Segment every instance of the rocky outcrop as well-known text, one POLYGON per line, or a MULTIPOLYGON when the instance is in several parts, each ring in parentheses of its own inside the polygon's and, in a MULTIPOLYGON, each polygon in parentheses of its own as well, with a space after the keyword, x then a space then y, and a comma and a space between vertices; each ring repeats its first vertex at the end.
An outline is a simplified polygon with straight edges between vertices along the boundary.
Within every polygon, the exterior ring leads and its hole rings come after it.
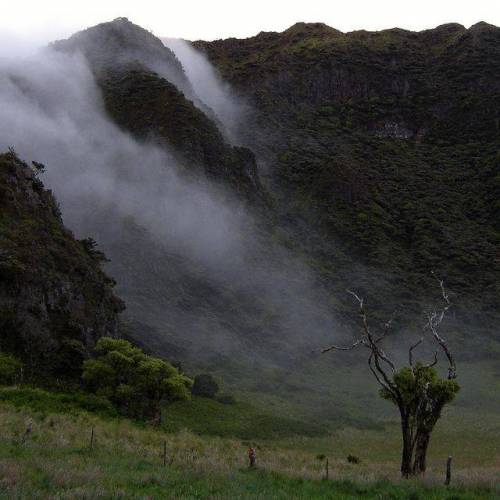
POLYGON ((116 71, 109 71, 99 79, 107 112, 120 127, 130 132, 138 139, 151 141, 177 154, 180 158, 180 162, 193 173, 202 173, 212 180, 228 186, 244 199, 253 200, 263 196, 257 172, 254 155, 249 149, 228 145, 214 122, 202 111, 186 98, 184 94, 170 82, 156 74, 145 70, 128 68, 116 71))
POLYGON ((113 294, 114 281, 105 275, 100 266, 105 257, 96 249, 93 240, 78 241, 64 225, 56 202, 50 191, 45 190, 38 176, 37 167, 32 168, 18 158, 14 152, 0 154, 0 349, 15 353, 26 362, 28 377, 35 373, 37 378, 70 377, 78 371, 82 360, 100 336, 116 336, 118 332, 118 315, 125 305, 113 294))
POLYGON ((426 130, 426 135, 435 139, 453 139, 455 143, 471 137, 494 138, 498 132, 496 109, 499 105, 500 84, 496 75, 500 57, 500 28, 480 22, 468 29, 456 24, 443 25, 431 30, 416 32, 394 29, 377 32, 357 31, 345 34, 320 24, 300 23, 281 33, 265 33, 243 40, 228 39, 211 42, 196 42, 195 46, 203 50, 217 67, 221 74, 259 110, 273 117, 273 127, 277 124, 288 131, 295 113, 303 115, 314 108, 329 106, 322 114, 342 119, 342 114, 351 111, 349 124, 361 130, 373 130, 373 124, 381 120, 405 122, 411 131, 426 130))
POLYGON ((94 72, 98 75, 103 71, 131 66, 140 67, 159 74, 170 81, 190 98, 194 98, 194 93, 181 65, 174 53, 150 32, 131 22, 126 18, 118 18, 113 21, 100 24, 72 35, 69 39, 56 41, 50 45, 53 49, 70 53, 78 52, 85 56, 94 72))
POLYGON ((78 33, 66 40, 57 41, 51 45, 54 49, 70 53, 81 53, 87 59, 101 89, 106 109, 112 119, 123 129, 133 134, 136 138, 155 142, 177 155, 181 163, 194 173, 203 173, 212 180, 230 187, 245 199, 254 201, 263 198, 262 188, 258 178, 255 160, 251 151, 228 144, 220 130, 214 113, 197 96, 191 86, 180 63, 172 51, 151 33, 123 18, 118 18, 111 22, 101 24, 78 33))

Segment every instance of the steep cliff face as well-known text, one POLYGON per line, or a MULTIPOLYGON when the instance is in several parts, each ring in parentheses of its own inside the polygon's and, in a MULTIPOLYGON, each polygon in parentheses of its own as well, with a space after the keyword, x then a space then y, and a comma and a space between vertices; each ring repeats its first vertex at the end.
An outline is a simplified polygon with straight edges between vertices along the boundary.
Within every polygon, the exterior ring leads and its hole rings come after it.
POLYGON ((229 145, 216 125, 204 112, 187 99, 183 93, 170 82, 149 71, 136 69, 128 69, 119 71, 109 71, 99 81, 108 114, 119 126, 141 140, 149 140, 176 153, 182 167, 193 174, 202 173, 215 182, 219 182, 240 195, 243 199, 254 200, 262 196, 262 190, 257 173, 254 155, 249 149, 229 145))
MULTIPOLYGON (((122 18, 90 29, 54 45, 57 50, 84 53, 95 76, 109 117, 142 145, 151 143, 169 152, 161 160, 178 178, 204 188, 185 191, 178 198, 160 182, 156 189, 133 190, 150 219, 140 217, 142 208, 122 212, 112 193, 130 193, 116 182, 101 205, 91 203, 83 233, 97 237, 113 260, 108 267, 129 307, 126 319, 129 335, 147 348, 182 361, 186 366, 211 369, 254 393, 276 392, 303 407, 305 394, 311 394, 310 410, 339 416, 338 400, 323 390, 325 379, 338 375, 328 358, 321 361, 309 352, 345 335, 357 322, 346 288, 354 288, 367 299, 374 324, 387 320, 399 303, 404 309, 396 320, 398 333, 419 332, 423 310, 440 299, 431 270, 444 277, 456 304, 451 321, 454 345, 468 345, 475 356, 495 353, 500 291, 499 83, 496 77, 499 59, 498 29, 482 24, 468 30, 455 24, 416 34, 395 29, 378 33, 359 32, 345 35, 322 24, 299 24, 280 34, 263 33, 251 39, 196 43, 250 106, 238 136, 249 149, 231 146, 210 109, 199 101, 174 55, 148 32, 122 18), (189 222, 190 200, 204 197, 207 184, 216 206, 204 212, 201 224, 187 224, 187 241, 175 241, 175 233, 189 222), (171 192, 180 210, 160 211, 171 192), (257 172, 253 151, 267 168, 257 172), (247 217, 243 205, 262 208, 247 217), (226 248, 224 242, 233 238, 237 244, 226 248), (228 211, 243 218, 225 218, 228 211), (214 237, 196 239, 197 232, 214 237), (215 183, 228 188, 210 190, 215 183)), ((39 183, 26 166, 8 154, 3 161, 14 174, 5 175, 6 204, 2 245, 2 332, 7 332, 0 348, 36 354, 31 366, 47 366, 56 374, 72 368, 55 363, 59 351, 67 349, 80 358, 98 335, 115 333, 116 312, 120 309, 95 261, 100 258, 90 243, 76 243, 61 225, 53 199, 38 192, 39 183), (9 185, 28 194, 16 202, 9 185), (52 215, 40 216, 44 205, 52 215)), ((94 173, 109 169, 117 179, 129 176, 139 185, 155 182, 141 156, 128 163, 107 154, 94 173)))
POLYGON ((36 380, 60 376, 69 377, 78 370, 82 359, 100 336, 117 336, 117 314, 124 309, 124 305, 113 293, 114 281, 105 275, 100 267, 103 255, 97 251, 90 240, 78 241, 63 224, 56 201, 50 191, 45 190, 37 175, 36 168, 31 168, 12 152, 0 154, 0 350, 16 353, 25 361, 28 375, 36 374, 36 380))
POLYGON ((255 37, 243 40, 228 39, 211 42, 196 42, 196 46, 203 49, 225 78, 251 99, 258 110, 283 119, 277 121, 282 128, 293 127, 297 115, 326 105, 333 108, 319 110, 324 115, 336 117, 348 127, 377 134, 381 131, 391 137, 391 128, 406 129, 401 137, 446 139, 458 142, 464 138, 494 139, 498 133, 498 103, 500 88, 496 72, 500 56, 500 29, 482 22, 467 30, 463 26, 452 24, 421 32, 413 32, 397 29, 374 32, 359 31, 345 34, 323 25, 298 23, 282 33, 262 33, 255 37))
POLYGON ((101 24, 78 33, 68 39, 55 42, 52 47, 61 51, 82 53, 88 61, 96 77, 97 82, 102 91, 105 107, 110 116, 120 127, 134 135, 138 139, 152 141, 164 146, 178 156, 181 164, 191 172, 206 174, 211 180, 229 186, 247 200, 262 199, 262 190, 256 170, 255 158, 249 149, 231 146, 225 139, 214 114, 196 95, 174 53, 151 33, 121 17, 111 22, 101 24))
POLYGON ((138 66, 162 75, 183 91, 190 98, 194 98, 194 93, 181 65, 171 50, 164 46, 162 42, 148 31, 124 18, 118 18, 111 22, 103 23, 74 34, 69 39, 56 41, 50 45, 53 49, 69 52, 80 52, 86 57, 94 71, 98 75, 111 69, 115 70, 129 66, 138 66))
POLYGON ((395 29, 372 33, 363 31, 344 34, 324 25, 299 23, 282 33, 263 33, 246 40, 231 39, 193 44, 204 51, 223 76, 255 109, 242 133, 246 144, 268 161, 270 173, 267 180, 278 202, 283 221, 295 221, 291 239, 313 257, 323 275, 337 281, 338 247, 357 261, 398 278, 374 300, 393 303, 396 297, 420 296, 423 301, 433 283, 428 274, 433 269, 440 272, 463 301, 471 299, 487 315, 499 310, 500 276, 498 182, 500 167, 500 81, 497 74, 500 61, 500 29, 482 22, 468 29, 454 23, 418 33, 395 29), (303 245, 299 221, 317 235, 318 243, 303 245))

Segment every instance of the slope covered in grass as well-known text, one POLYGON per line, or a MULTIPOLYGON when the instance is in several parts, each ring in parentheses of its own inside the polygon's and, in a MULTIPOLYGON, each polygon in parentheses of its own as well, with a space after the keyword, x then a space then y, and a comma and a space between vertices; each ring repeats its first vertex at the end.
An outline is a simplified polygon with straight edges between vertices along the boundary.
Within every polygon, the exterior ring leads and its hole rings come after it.
POLYGON ((330 479, 324 482, 324 459, 314 451, 280 445, 280 441, 257 441, 250 443, 257 448, 258 469, 249 471, 246 462, 247 441, 198 436, 184 430, 173 434, 136 424, 123 419, 99 417, 82 411, 70 414, 32 409, 28 406, 16 407, 4 402, 0 404, 0 498, 108 498, 112 497, 143 498, 287 498, 373 499, 378 498, 407 499, 492 499, 499 493, 495 488, 495 468, 486 466, 479 477, 471 467, 458 466, 454 478, 455 486, 448 489, 441 486, 442 471, 433 469, 422 483, 398 480, 397 464, 385 459, 379 461, 363 458, 360 465, 350 464, 334 450, 338 447, 330 445, 326 454, 330 459, 330 479), (25 428, 32 421, 32 432, 24 438, 25 428), (163 448, 166 442, 167 466, 163 466, 163 448), (92 427, 94 431, 93 448, 89 448, 92 427))

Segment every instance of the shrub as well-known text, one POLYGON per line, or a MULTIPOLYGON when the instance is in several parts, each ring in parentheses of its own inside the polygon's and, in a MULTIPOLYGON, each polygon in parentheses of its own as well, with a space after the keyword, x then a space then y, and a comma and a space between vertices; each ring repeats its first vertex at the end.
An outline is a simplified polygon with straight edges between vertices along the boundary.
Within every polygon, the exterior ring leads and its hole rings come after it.
POLYGON ((146 355, 140 348, 135 347, 128 341, 104 337, 99 340, 95 348, 96 358, 84 362, 82 378, 87 388, 99 396, 108 398, 123 414, 139 418, 158 415, 161 402, 189 399, 189 390, 192 384, 192 380, 182 374, 167 361, 146 355))
POLYGON ((361 462, 360 458, 354 455, 350 454, 347 457, 347 459, 349 463, 358 464, 361 462))
POLYGON ((192 394, 198 396, 210 398, 215 398, 216 395, 219 389, 218 385, 210 374, 200 374, 195 377, 194 382, 192 389, 192 394))

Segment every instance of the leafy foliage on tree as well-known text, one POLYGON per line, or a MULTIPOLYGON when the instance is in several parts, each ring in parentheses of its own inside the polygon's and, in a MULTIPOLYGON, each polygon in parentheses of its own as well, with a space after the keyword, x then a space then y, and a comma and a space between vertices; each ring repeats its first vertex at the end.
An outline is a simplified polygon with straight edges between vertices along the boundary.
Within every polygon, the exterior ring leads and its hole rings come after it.
POLYGON ((19 359, 12 355, 0 352, 0 384, 7 385, 14 384, 18 382, 22 379, 23 367, 23 363, 19 359))
POLYGON ((138 418, 150 417, 158 414, 161 402, 166 402, 189 399, 192 380, 182 374, 173 366, 164 360, 146 355, 140 348, 134 347, 129 341, 103 337, 97 343, 95 348, 96 358, 84 362, 82 377, 87 388, 93 392, 108 399, 124 414, 138 418))
POLYGON ((380 391, 381 397, 392 402, 397 406, 406 409, 410 439, 410 447, 414 449, 414 458, 411 467, 411 474, 417 474, 425 472, 426 466, 426 455, 431 433, 441 414, 442 408, 454 399, 460 388, 455 379, 444 379, 439 376, 435 368, 418 362, 412 367, 403 367, 393 375, 393 382, 397 388, 397 392, 392 392, 383 387, 380 391), (394 395, 399 393, 400 401, 394 395))

